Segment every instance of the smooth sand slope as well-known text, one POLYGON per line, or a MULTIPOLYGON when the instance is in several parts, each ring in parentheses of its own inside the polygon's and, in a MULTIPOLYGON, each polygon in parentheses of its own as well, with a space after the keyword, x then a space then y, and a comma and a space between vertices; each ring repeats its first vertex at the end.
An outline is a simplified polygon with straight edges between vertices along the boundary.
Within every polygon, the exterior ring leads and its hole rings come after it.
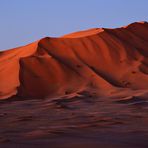
POLYGON ((110 93, 110 91, 120 88, 139 89, 148 89, 148 39, 148 22, 137 22, 124 27, 115 29, 104 29, 106 28, 98 29, 99 28, 69 34, 59 38, 53 38, 47 37, 26 46, 0 52, 0 99, 6 99, 14 95, 21 97, 36 98, 42 98, 60 96, 70 94, 91 88, 97 89, 98 94, 102 94, 110 93))

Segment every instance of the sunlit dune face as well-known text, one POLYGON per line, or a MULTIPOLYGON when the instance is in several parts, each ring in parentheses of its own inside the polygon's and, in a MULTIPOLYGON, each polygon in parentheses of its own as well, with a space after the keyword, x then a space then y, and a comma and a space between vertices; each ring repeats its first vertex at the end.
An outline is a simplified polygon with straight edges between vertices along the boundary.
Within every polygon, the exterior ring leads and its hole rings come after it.
POLYGON ((95 34, 103 32, 105 30, 102 28, 93 28, 95 29, 84 30, 86 31, 81 31, 77 32, 62 36, 62 38, 79 38, 88 36, 95 35, 95 34))

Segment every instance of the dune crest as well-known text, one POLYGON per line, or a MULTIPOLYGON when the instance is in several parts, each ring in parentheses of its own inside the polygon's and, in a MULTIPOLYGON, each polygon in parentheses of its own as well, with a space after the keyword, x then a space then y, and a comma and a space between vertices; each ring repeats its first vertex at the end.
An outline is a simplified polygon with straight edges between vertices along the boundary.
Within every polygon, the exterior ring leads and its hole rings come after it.
POLYGON ((99 95, 105 94, 112 90, 115 90, 120 88, 131 89, 148 89, 148 22, 136 22, 124 27, 113 29, 104 28, 100 29, 97 28, 70 34, 57 38, 53 38, 47 37, 26 46, 0 52, 0 99, 6 99, 14 95, 21 97, 32 98, 40 98, 62 96, 78 92, 82 90, 91 89, 96 89, 99 95))

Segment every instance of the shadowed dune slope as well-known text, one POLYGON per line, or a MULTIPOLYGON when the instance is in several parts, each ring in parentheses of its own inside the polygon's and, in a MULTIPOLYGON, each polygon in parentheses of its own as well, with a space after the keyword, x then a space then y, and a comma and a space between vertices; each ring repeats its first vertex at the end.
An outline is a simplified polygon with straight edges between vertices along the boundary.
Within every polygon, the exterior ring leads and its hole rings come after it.
POLYGON ((91 89, 95 89, 101 95, 107 94, 110 90, 114 90, 122 88, 129 89, 148 89, 148 22, 137 22, 127 26, 115 29, 108 29, 104 28, 100 29, 92 29, 74 33, 58 38, 53 38, 47 37, 26 46, 0 52, 0 99, 5 99, 14 95, 17 95, 21 97, 38 98, 61 96, 78 92, 82 90, 91 89))

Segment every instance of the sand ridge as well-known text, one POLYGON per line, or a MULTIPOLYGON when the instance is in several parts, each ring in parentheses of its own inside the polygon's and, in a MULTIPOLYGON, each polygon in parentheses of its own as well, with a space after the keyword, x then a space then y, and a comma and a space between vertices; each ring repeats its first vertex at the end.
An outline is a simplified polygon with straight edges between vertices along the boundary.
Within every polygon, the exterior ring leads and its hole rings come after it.
POLYGON ((6 99, 14 95, 21 97, 32 98, 43 98, 50 97, 48 98, 67 95, 79 92, 79 91, 93 89, 97 90, 98 95, 106 94, 111 91, 115 91, 119 89, 142 90, 148 89, 148 48, 148 22, 136 22, 124 27, 113 29, 101 28, 103 29, 97 29, 97 28, 74 33, 57 38, 53 38, 47 37, 28 45, 5 51, 0 52, 0 99, 6 99))

